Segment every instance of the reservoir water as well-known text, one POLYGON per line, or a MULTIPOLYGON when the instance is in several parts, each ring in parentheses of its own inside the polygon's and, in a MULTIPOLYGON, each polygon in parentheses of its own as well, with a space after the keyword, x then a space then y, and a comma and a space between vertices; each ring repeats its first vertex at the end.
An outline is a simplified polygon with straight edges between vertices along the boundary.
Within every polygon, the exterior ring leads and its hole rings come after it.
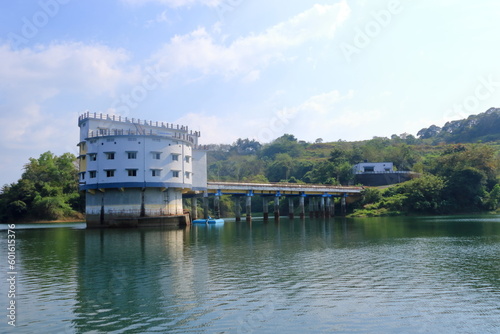
POLYGON ((16 328, 8 325, 9 287, 7 261, 7 225, 1 225, 0 252, 1 258, 1 333, 500 333, 500 216, 445 217, 391 218, 306 220, 282 218, 279 223, 255 220, 251 223, 230 221, 222 226, 193 226, 182 229, 130 229, 86 230, 85 224, 45 225, 15 225, 15 304, 16 328))

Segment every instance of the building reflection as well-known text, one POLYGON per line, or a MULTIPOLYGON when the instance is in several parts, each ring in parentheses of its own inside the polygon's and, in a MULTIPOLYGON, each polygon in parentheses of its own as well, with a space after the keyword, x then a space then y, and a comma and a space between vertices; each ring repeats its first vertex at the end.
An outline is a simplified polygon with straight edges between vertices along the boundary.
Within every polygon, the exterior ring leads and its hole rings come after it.
POLYGON ((97 331, 106 332, 129 329, 151 328, 169 321, 175 321, 174 316, 182 312, 182 303, 175 303, 179 306, 173 307, 167 304, 167 300, 190 300, 195 292, 191 283, 195 276, 195 265, 185 253, 190 251, 186 244, 189 229, 128 229, 124 230, 87 230, 79 249, 78 281, 77 302, 75 306, 74 328, 79 332, 97 331))

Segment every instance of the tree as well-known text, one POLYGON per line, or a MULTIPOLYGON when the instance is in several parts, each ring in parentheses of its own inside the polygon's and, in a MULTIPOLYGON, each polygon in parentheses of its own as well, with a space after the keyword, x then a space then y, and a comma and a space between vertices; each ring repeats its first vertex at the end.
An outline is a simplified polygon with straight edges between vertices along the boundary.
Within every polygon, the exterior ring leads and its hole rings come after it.
POLYGON ((0 216, 3 221, 27 219, 37 219, 48 220, 79 216, 77 212, 82 212, 84 208, 84 198, 78 191, 78 170, 76 166, 76 157, 69 153, 65 153, 58 157, 49 151, 41 154, 38 159, 30 158, 28 163, 24 166, 24 171, 20 180, 12 185, 3 187, 0 196, 0 216))

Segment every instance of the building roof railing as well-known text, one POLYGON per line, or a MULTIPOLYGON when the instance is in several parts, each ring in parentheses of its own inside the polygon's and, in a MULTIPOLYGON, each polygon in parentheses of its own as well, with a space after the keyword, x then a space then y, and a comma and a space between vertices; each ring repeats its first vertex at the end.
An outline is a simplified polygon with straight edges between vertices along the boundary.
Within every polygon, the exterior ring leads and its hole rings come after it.
MULTIPOLYGON (((79 116, 79 124, 87 119, 99 119, 118 122, 135 124, 136 125, 143 125, 161 128, 176 130, 174 131, 189 133, 189 129, 188 126, 164 122, 147 120, 135 119, 136 118, 123 117, 119 115, 113 115, 93 112, 93 113, 88 111, 79 116)), ((194 134, 191 129, 191 134, 200 137, 200 132, 195 130, 194 134)))

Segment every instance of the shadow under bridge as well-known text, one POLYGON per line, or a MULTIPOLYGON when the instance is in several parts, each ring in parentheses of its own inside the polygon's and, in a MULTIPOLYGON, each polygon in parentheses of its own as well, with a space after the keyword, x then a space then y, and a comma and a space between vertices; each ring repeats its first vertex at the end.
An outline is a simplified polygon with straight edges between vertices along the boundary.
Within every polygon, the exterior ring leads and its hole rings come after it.
POLYGON ((233 196, 235 217, 236 221, 241 221, 241 202, 244 197, 246 216, 246 221, 252 221, 252 197, 259 195, 262 199, 262 208, 264 221, 269 218, 269 203, 273 200, 273 213, 275 220, 280 218, 280 202, 288 200, 288 216, 294 219, 296 201, 298 201, 298 214, 300 218, 305 218, 307 205, 310 217, 331 217, 335 215, 335 207, 336 201, 340 207, 340 215, 345 215, 348 204, 358 200, 361 196, 362 187, 339 186, 311 184, 269 183, 212 182, 207 182, 207 191, 191 192, 186 192, 183 197, 192 199, 192 219, 197 219, 197 199, 203 199, 204 218, 208 218, 209 198, 213 198, 213 208, 215 216, 219 219, 220 213, 220 196, 225 195, 233 196))

